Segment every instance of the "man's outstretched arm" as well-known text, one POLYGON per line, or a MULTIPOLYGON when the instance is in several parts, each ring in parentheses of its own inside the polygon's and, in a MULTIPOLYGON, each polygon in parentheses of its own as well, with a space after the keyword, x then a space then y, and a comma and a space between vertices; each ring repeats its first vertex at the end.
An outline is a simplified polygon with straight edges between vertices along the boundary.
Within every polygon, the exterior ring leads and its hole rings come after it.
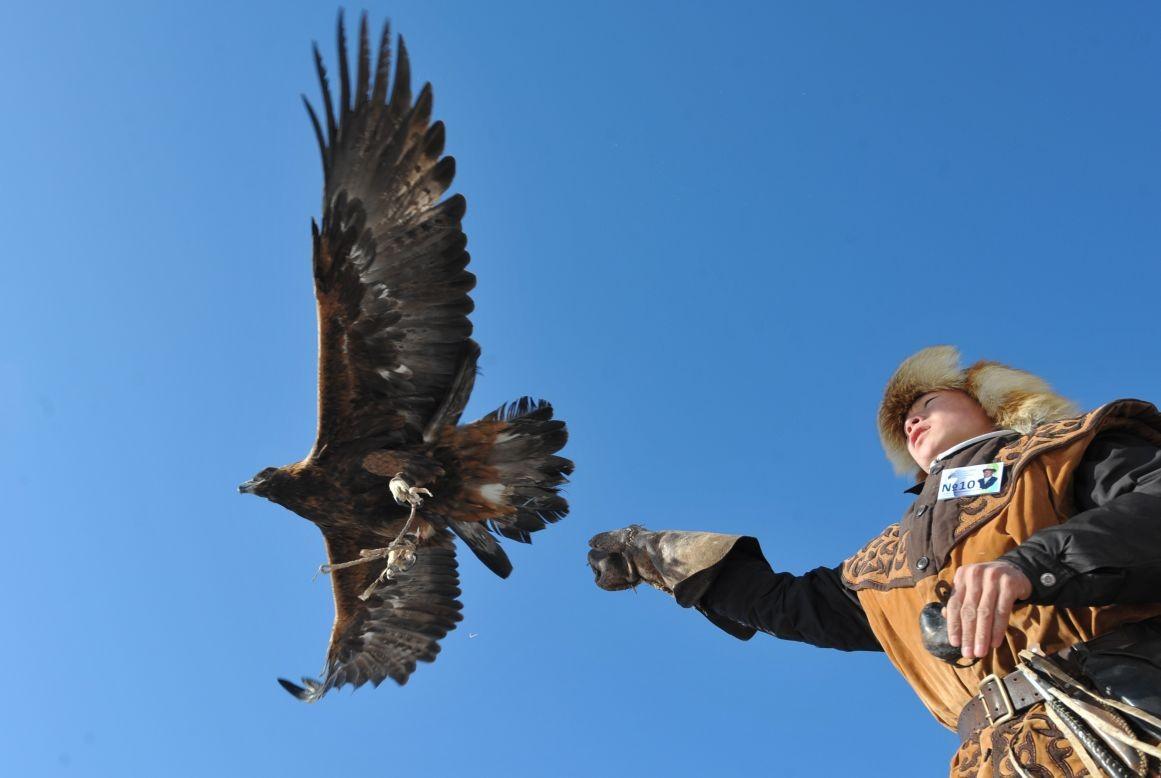
POLYGON ((822 567, 801 576, 774 572, 763 555, 757 540, 753 537, 694 532, 650 532, 637 526, 598 535, 590 541, 589 562, 597 577, 597 585, 609 590, 625 589, 643 581, 672 594, 682 607, 695 607, 720 628, 743 640, 760 631, 783 638, 844 650, 881 650, 855 595, 843 586, 837 569, 822 567))
POLYGON ((847 589, 841 581, 841 568, 820 567, 801 576, 775 572, 768 564, 755 539, 751 545, 738 545, 724 561, 718 573, 698 604, 700 608, 735 622, 778 637, 846 651, 882 651, 881 646, 871 631, 867 618, 854 593, 847 589))

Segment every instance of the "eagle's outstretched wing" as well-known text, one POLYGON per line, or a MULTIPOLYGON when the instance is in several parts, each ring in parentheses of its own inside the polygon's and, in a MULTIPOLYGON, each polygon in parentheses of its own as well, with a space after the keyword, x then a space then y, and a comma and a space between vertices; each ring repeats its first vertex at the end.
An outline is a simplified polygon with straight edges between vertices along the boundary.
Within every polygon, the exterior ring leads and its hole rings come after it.
MULTIPOLYGON (((440 650, 439 642, 461 620, 457 566, 451 534, 442 531, 419 547, 412 567, 380 585, 366 602, 358 596, 376 579, 386 563, 382 561, 332 571, 336 615, 325 665, 321 679, 302 678, 302 687, 279 678, 282 686, 303 701, 314 702, 330 690, 348 684, 357 687, 369 682, 376 686, 388 676, 401 685, 408 680, 418 661, 433 661, 440 650)), ((370 537, 352 537, 339 530, 325 530, 329 560, 339 562, 357 558, 360 549, 373 547, 378 539, 370 537)))
POLYGON ((454 424, 470 389, 479 347, 470 339, 473 277, 467 270, 466 238, 460 227, 466 204, 459 194, 439 202, 454 177, 454 158, 442 156, 445 132, 441 122, 431 122, 432 97, 429 84, 412 100, 408 57, 401 37, 389 95, 390 31, 385 25, 373 75, 366 17, 361 20, 355 83, 352 91, 342 16, 338 28, 340 87, 337 111, 317 45, 314 50, 325 109, 321 117, 304 97, 319 143, 325 178, 322 225, 313 224, 314 273, 319 322, 319 421, 312 458, 324 457, 328 447, 353 443, 366 450, 417 442, 438 410, 454 424), (459 407, 447 408, 450 393, 459 407))

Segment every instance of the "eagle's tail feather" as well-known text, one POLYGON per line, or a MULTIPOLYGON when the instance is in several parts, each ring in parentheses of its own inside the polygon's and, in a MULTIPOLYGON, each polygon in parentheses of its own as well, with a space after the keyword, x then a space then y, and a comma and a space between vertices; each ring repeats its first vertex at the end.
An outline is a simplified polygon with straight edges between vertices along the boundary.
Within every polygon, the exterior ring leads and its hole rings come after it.
POLYGON ((555 455, 567 442, 566 424, 561 420, 553 418, 553 407, 546 401, 524 397, 506 404, 484 417, 481 422, 505 422, 506 426, 495 436, 488 461, 498 472, 502 489, 484 492, 506 508, 503 514, 489 520, 490 528, 502 536, 525 543, 531 543, 531 534, 564 517, 568 510, 568 503, 558 492, 574 468, 571 460, 555 455))
POLYGON ((558 493, 573 469, 573 462, 556 454, 568 441, 565 422, 554 418, 551 404, 526 397, 504 405, 476 422, 460 427, 446 428, 441 442, 454 448, 461 462, 473 464, 462 469, 460 493, 450 501, 440 501, 449 509, 443 514, 449 525, 487 566, 502 577, 506 577, 512 566, 503 551, 483 526, 506 538, 529 544, 533 533, 565 517, 569 503, 558 493))
POLYGON ((513 568, 509 558, 494 538, 482 524, 468 521, 458 521, 450 519, 446 522, 450 528, 473 552, 490 570, 500 577, 506 579, 510 574, 513 568))

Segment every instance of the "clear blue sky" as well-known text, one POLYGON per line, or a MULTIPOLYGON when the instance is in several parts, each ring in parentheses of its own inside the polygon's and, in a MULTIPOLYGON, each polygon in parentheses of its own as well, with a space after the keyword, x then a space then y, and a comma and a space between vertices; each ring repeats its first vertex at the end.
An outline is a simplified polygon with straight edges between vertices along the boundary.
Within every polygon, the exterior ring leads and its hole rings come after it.
POLYGON ((757 534, 777 568, 797 572, 842 560, 902 513, 909 502, 880 452, 872 417, 884 382, 898 361, 922 346, 945 342, 1038 372, 1087 408, 1121 396, 1161 398, 1156 294, 1161 287, 1160 12, 1156 3, 752 3, 722 7, 691 3, 382 3, 369 10, 406 34, 418 80, 431 80, 465 196, 482 364, 470 418, 527 392, 551 399, 572 430, 572 514, 526 547, 506 544, 517 570, 507 582, 461 556, 465 620, 407 686, 337 692, 315 707, 296 703, 274 681, 320 668, 332 615, 328 582, 310 580, 325 551, 315 527, 272 504, 234 492, 257 469, 301 458, 314 439, 315 343, 307 224, 318 209, 321 167, 299 93, 317 94, 308 49, 314 37, 333 61, 334 5, 304 2, 140 4, 6 3, 0 10, 6 114, 0 136, 4 348, 0 351, 0 471, 6 540, 0 558, 6 629, 0 648, 7 703, 0 711, 0 772, 13 775, 153 776, 367 774, 505 776, 942 773, 955 746, 880 655, 830 652, 761 636, 743 644, 654 591, 599 592, 583 562, 589 535, 627 524, 757 534))

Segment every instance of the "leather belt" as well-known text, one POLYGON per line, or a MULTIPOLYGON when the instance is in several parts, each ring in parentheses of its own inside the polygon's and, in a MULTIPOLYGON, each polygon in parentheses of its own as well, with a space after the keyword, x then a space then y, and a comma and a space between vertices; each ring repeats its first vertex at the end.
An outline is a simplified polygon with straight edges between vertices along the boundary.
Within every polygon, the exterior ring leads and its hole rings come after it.
POLYGON ((1000 725, 1010 720, 1044 698, 1027 680, 1020 671, 1014 671, 1001 679, 994 674, 985 677, 979 684, 979 692, 961 711, 957 724, 957 730, 962 742, 975 738, 985 727, 1000 725))

